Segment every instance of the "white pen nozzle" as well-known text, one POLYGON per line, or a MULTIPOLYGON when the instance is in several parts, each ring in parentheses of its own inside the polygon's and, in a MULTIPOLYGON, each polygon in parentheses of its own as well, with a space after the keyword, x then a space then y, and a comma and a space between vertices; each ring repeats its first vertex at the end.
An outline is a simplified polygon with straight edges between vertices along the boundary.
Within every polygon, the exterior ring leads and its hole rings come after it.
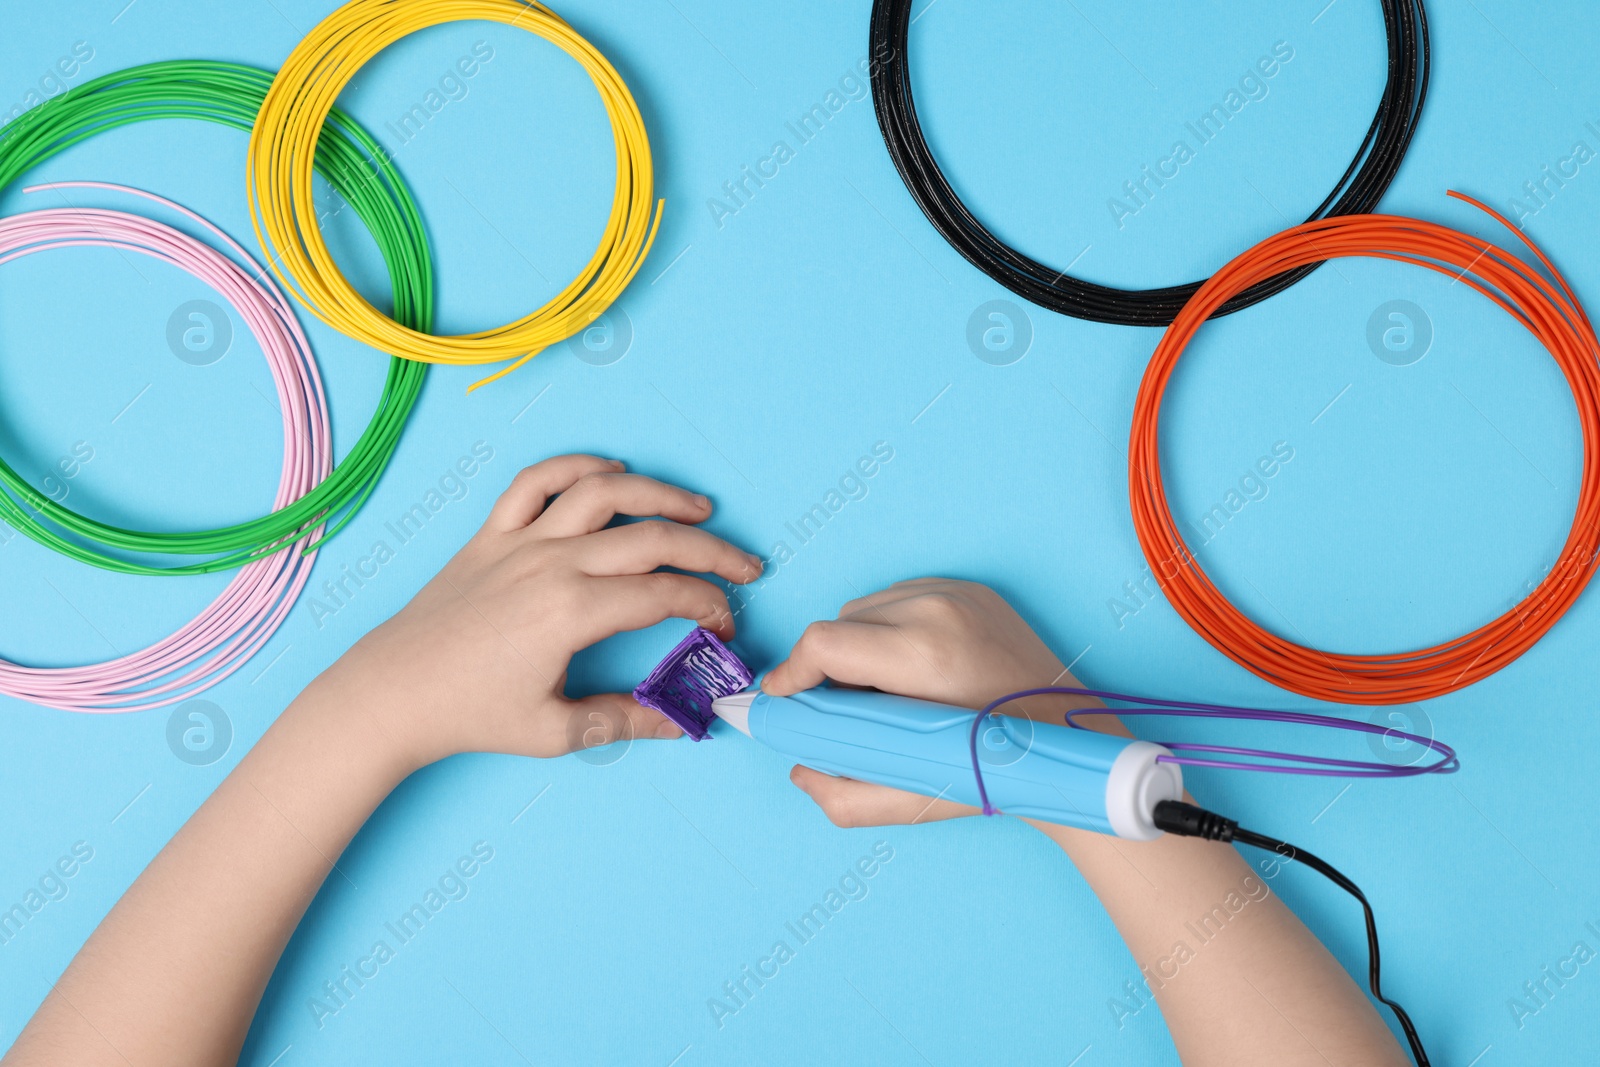
POLYGON ((714 700, 712 704, 713 713, 749 737, 751 733, 748 723, 750 706, 760 692, 754 689, 714 700))

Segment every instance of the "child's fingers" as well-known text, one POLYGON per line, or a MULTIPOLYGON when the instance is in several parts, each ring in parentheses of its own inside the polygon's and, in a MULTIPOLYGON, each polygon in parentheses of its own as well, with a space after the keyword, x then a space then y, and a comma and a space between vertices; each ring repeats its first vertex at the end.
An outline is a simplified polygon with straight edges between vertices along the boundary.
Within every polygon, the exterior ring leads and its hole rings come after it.
POLYGON ((728 640, 734 635, 733 617, 725 593, 709 582, 692 576, 658 572, 642 575, 598 578, 586 586, 594 591, 593 601, 575 619, 584 647, 620 632, 643 629, 673 618, 690 620, 728 640))
POLYGON ((623 469, 621 462, 583 454, 571 454, 548 459, 521 470, 491 510, 486 527, 502 532, 508 532, 525 527, 540 516, 550 498, 566 491, 585 476, 602 473, 614 473, 623 469))
POLYGON ((683 736, 683 731, 659 713, 641 705, 628 693, 604 693, 569 702, 569 715, 565 743, 568 751, 581 751, 632 739, 673 739, 683 736))
POLYGON ((702 522, 712 514, 708 498, 645 476, 616 473, 598 473, 582 478, 550 505, 533 528, 546 537, 575 537, 601 530, 619 514, 638 517, 661 517, 689 524, 702 522))
POLYGON ((761 560, 700 528, 660 520, 648 520, 598 532, 580 542, 579 564, 586 573, 598 577, 648 573, 664 566, 700 573, 714 573, 731 582, 741 584, 754 580, 761 572, 761 560))
POLYGON ((977 809, 947 800, 931 798, 881 785, 828 775, 798 764, 790 773, 791 781, 810 796, 836 826, 847 828, 925 823, 976 814, 977 809))
POLYGON ((764 677, 761 688, 773 695, 789 695, 819 685, 825 680, 902 692, 912 691, 919 687, 908 685, 908 659, 921 662, 908 637, 893 626, 845 621, 819 621, 809 625, 786 659, 764 677))
MULTIPOLYGON (((876 615, 883 607, 900 601, 916 593, 890 588, 847 601, 841 608, 837 616, 839 620, 847 620, 867 615, 876 615)), ((870 621, 868 618, 861 621, 870 621)))
POLYGON ((629 694, 614 694, 620 706, 627 715, 635 737, 671 740, 683 737, 685 733, 677 725, 655 710, 641 705, 629 694))
POLYGON ((869 621, 882 609, 891 604, 910 599, 927 592, 933 587, 948 584, 949 579, 926 577, 897 582, 885 589, 852 600, 843 605, 838 615, 841 620, 863 615, 862 621, 869 621))

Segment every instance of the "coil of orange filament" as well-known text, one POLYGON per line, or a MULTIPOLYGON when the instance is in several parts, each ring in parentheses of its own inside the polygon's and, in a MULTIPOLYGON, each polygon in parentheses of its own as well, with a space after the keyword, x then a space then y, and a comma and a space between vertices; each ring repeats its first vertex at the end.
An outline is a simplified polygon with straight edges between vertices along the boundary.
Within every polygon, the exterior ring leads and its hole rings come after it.
POLYGON ((1548 274, 1547 279, 1527 262, 1485 241, 1433 223, 1382 215, 1332 217, 1302 224, 1268 239, 1236 258, 1200 288, 1166 331, 1143 376, 1131 425, 1129 481, 1133 521, 1143 552, 1170 603, 1200 635, 1235 662, 1276 685, 1305 696, 1344 703, 1376 705, 1415 701, 1454 692, 1505 667, 1538 642, 1574 603, 1597 569, 1600 537, 1600 340, 1574 293, 1544 253, 1498 213, 1472 198, 1451 192, 1515 231, 1548 274), (1582 428, 1583 462, 1576 514, 1558 562, 1522 602, 1489 623, 1458 638, 1415 651, 1370 655, 1326 651, 1289 641, 1264 629, 1231 603, 1205 573, 1179 531, 1165 497, 1159 453, 1159 422, 1163 393, 1184 350, 1204 322, 1231 297, 1267 279, 1303 265, 1344 257, 1382 258, 1415 265, 1458 278, 1511 314, 1551 353, 1571 388, 1582 428))

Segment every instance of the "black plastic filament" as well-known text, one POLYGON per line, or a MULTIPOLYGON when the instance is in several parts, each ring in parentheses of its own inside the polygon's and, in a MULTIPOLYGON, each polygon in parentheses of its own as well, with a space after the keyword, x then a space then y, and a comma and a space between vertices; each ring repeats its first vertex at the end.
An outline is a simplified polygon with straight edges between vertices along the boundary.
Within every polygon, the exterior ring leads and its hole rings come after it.
MULTIPOLYGON (((913 0, 875 0, 871 20, 869 51, 875 109, 888 151, 913 198, 940 234, 973 265, 1019 296, 1061 314, 1111 324, 1159 327, 1168 325, 1202 282, 1144 290, 1126 290, 1083 281, 1037 261, 1001 241, 964 205, 934 159, 918 120, 911 86, 908 40, 913 0)), ((1427 19, 1421 0, 1381 0, 1388 40, 1388 77, 1376 114, 1361 145, 1337 185, 1311 214, 1308 221, 1333 216, 1372 212, 1394 178, 1417 127, 1428 88, 1430 59, 1427 19)), ((1240 310, 1284 290, 1318 267, 1312 263, 1261 282, 1223 304, 1218 315, 1240 310)))

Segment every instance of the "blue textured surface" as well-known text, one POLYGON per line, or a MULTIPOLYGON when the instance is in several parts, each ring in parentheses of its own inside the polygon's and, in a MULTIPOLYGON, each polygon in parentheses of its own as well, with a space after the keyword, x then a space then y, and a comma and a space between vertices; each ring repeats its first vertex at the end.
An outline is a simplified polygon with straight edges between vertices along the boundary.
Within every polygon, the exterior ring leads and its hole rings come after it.
MULTIPOLYGON (((642 102, 668 207, 657 250, 619 306, 632 326, 626 357, 598 367, 564 346, 469 399, 472 370, 435 371, 390 472, 362 515, 319 560, 317 583, 354 559, 478 440, 496 459, 351 602, 319 625, 304 604, 258 659, 208 696, 233 722, 232 749, 203 768, 173 758, 165 713, 97 718, 0 705, 0 903, 10 904, 77 841, 94 857, 0 954, 0 1047, 7 1046, 99 917, 296 692, 438 570, 520 465, 563 450, 593 450, 714 496, 715 530, 767 555, 781 539, 793 551, 741 613, 740 652, 766 668, 810 621, 887 582, 932 572, 987 581, 1006 593, 1089 685, 1231 702, 1296 703, 1222 659, 1161 602, 1142 604, 1123 591, 1143 573, 1124 493, 1129 410, 1156 332, 1083 324, 1028 307, 1031 348, 1008 367, 977 359, 966 338, 974 309, 1005 294, 944 246, 906 195, 883 150, 863 85, 844 78, 866 52, 867 1, 770 6, 701 0, 564 0, 558 9, 614 60, 642 102), (894 458, 806 544, 787 529, 879 441, 894 458), (744 204, 709 205, 782 140, 793 154, 744 204), (789 126, 833 91, 838 111, 804 144, 789 126)), ((415 776, 373 819, 320 896, 276 973, 243 1058, 249 1065, 353 1062, 862 1063, 1174 1063, 1171 1041, 1150 1009, 1116 1023, 1108 1004, 1136 968, 1093 898, 1053 846, 1022 826, 969 821, 912 830, 835 832, 756 745, 722 739, 704 745, 636 746, 611 763, 459 758, 415 776), (494 856, 426 930, 320 1028, 306 1002, 478 841, 494 856), (719 1028, 706 1004, 882 840, 894 858, 745 1008, 719 1028)), ((1174 511, 1196 522, 1280 441, 1294 454, 1202 553, 1226 591, 1267 624, 1315 643, 1376 652, 1447 638, 1504 611, 1555 557, 1574 506, 1580 450, 1575 412, 1553 363, 1504 316, 1459 285, 1396 265, 1346 261, 1203 333, 1174 382, 1164 439, 1174 511), (1431 319, 1431 348, 1419 363, 1394 367, 1368 348, 1368 319, 1389 300, 1413 301, 1431 319)), ((1194 278, 1317 204, 1368 126, 1384 69, 1376 0, 1219 4, 937 0, 914 24, 914 74, 931 140, 972 205, 1023 248, 1098 281, 1151 284, 1194 278), (1295 53, 1232 122, 1119 230, 1106 203, 1281 40, 1295 53)), ((1441 1064, 1573 1063, 1594 1058, 1600 979, 1582 971, 1519 1028, 1507 1002, 1600 925, 1592 818, 1597 597, 1592 591, 1536 650, 1496 678, 1418 709, 1463 756, 1460 776, 1396 784, 1197 778, 1204 799, 1333 860, 1369 891, 1383 926, 1386 974, 1441 1064)), ((86 250, 0 267, 0 449, 18 469, 43 473, 82 440, 95 457, 68 486, 73 502, 99 516, 177 527, 244 518, 270 501, 281 444, 266 371, 248 339, 208 369, 179 362, 165 346, 167 316, 204 290, 173 272, 86 250)), ((464 25, 419 34, 380 58, 349 93, 350 108, 380 136, 480 39, 496 56, 396 157, 422 202, 442 270, 440 324, 451 331, 499 323, 536 304, 574 273, 600 232, 613 164, 602 108, 578 68, 547 45, 500 26, 464 25)), ((1504 208, 1548 167, 1568 169, 1525 222, 1587 297, 1600 293, 1600 163, 1562 163, 1600 150, 1600 32, 1585 5, 1435 0, 1435 93, 1386 207, 1509 240, 1443 194, 1452 185, 1504 208)), ((95 54, 74 82, 140 62, 198 56, 274 66, 332 4, 318 0, 99 0, 68 6, 5 2, 0 111, 8 111, 80 40, 95 54)), ((0 545, 0 652, 28 663, 76 663, 151 640, 189 618, 225 580, 145 580, 88 571, 16 537, 0 545)), ((192 205, 252 247, 244 195, 242 134, 170 122, 121 130, 72 149, 37 175, 135 183, 192 205)), ((308 322, 331 387, 337 439, 347 448, 372 411, 384 370, 379 356, 308 322)), ((1338 893, 1295 871, 1274 883, 1352 970, 1364 966, 1358 914, 1338 893)), ((578 687, 629 689, 686 628, 613 640, 576 664, 578 687)), ((374 251, 348 213, 328 223, 335 248, 369 292, 383 292, 374 251)))

